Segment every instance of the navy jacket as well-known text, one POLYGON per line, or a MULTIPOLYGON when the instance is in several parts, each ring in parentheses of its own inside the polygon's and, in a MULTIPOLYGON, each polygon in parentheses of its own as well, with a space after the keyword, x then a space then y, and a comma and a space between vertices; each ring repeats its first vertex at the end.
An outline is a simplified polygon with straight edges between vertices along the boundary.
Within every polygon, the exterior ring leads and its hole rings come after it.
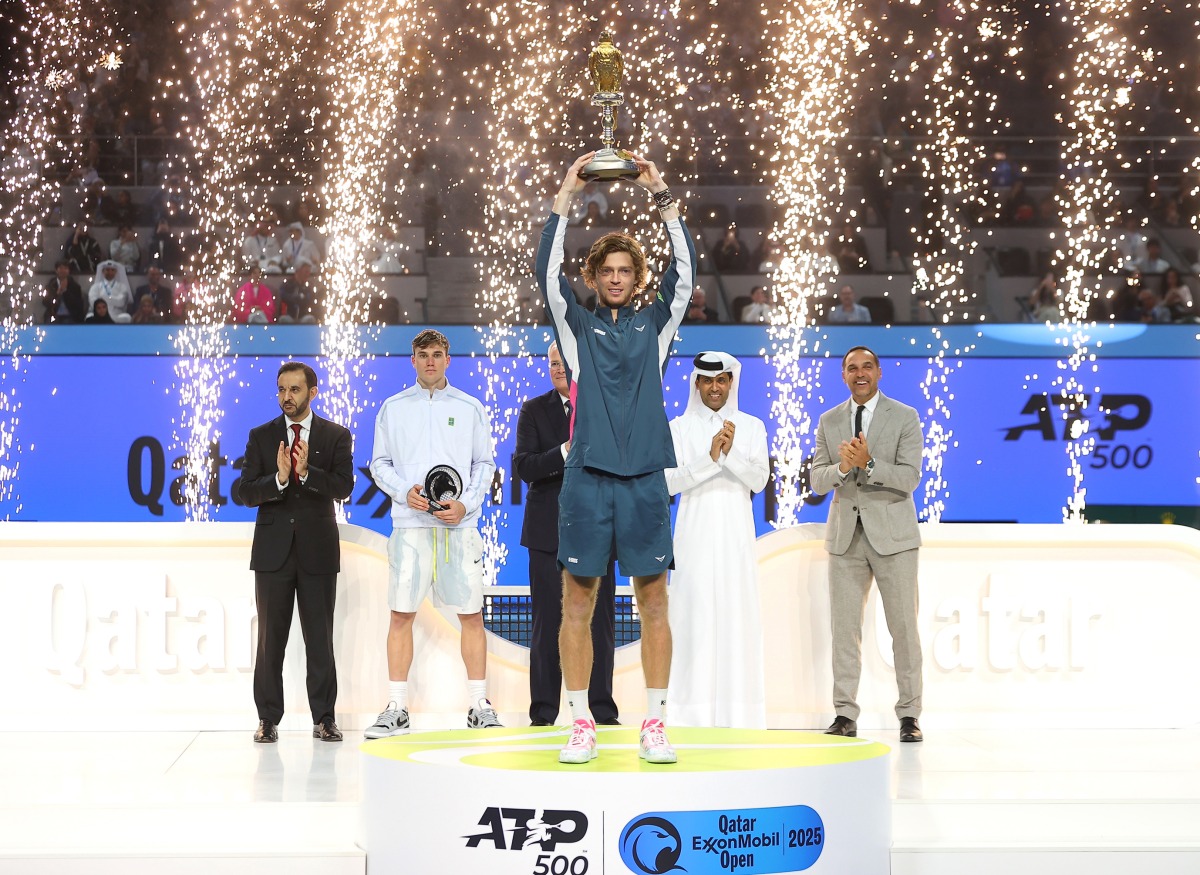
POLYGON ((580 305, 562 271, 567 219, 552 212, 541 236, 536 265, 537 277, 551 320, 559 349, 576 388, 574 434, 565 467, 588 467, 619 476, 635 476, 676 466, 662 392, 662 376, 677 329, 689 305, 695 282, 695 249, 691 236, 681 218, 665 223, 673 253, 653 305, 636 311, 631 305, 621 308, 614 322, 611 309, 603 306, 592 312, 580 305))

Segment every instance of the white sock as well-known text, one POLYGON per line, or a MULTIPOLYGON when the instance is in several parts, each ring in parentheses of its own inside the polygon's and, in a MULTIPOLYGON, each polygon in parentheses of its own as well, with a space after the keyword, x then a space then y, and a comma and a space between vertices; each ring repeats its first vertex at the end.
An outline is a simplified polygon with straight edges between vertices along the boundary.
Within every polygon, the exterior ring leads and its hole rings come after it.
POLYGON ((470 708, 476 708, 480 699, 487 699, 486 688, 486 679, 476 680, 468 679, 467 686, 470 708))
POLYGON ((576 691, 566 690, 566 696, 568 705, 571 712, 572 721, 583 719, 592 719, 589 707, 589 698, 588 689, 576 691))
POLYGON ((388 686, 388 700, 395 703, 398 710, 402 711, 407 709, 408 705, 408 681, 389 681, 388 686))
POLYGON ((647 688, 647 710, 646 719, 656 719, 663 720, 664 718, 667 695, 667 688, 655 689, 647 688))

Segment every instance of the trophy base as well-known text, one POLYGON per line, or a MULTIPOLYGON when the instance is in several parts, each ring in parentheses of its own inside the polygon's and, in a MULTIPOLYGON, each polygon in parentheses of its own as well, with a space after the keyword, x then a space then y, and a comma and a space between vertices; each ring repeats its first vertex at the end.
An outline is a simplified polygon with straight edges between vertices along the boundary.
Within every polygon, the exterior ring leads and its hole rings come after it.
POLYGON ((638 177, 640 173, 630 154, 624 150, 606 148, 598 151, 593 159, 580 171, 580 175, 587 180, 604 180, 633 179, 638 177))

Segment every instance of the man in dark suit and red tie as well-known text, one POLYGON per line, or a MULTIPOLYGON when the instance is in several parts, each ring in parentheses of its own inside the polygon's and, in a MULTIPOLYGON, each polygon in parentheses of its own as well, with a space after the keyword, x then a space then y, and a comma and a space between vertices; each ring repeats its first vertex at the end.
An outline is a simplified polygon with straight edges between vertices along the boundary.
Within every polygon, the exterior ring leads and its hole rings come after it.
POLYGON ((258 507, 250 567, 255 572, 258 636, 253 689, 260 722, 253 739, 260 744, 278 741, 277 727, 284 715, 283 661, 292 621, 293 602, 298 606, 306 653, 308 695, 316 739, 333 742, 343 739, 334 717, 337 686, 333 641, 333 620, 337 579, 340 568, 340 542, 334 503, 349 498, 354 482, 351 434, 346 428, 315 415, 310 405, 317 394, 317 377, 311 366, 298 362, 284 362, 277 375, 278 402, 283 414, 250 432, 241 473, 239 494, 244 505, 258 507))
MULTIPOLYGON (((528 549, 532 620, 530 651, 530 719, 533 726, 555 725, 560 707, 562 678, 558 642, 562 613, 562 579, 557 563, 559 498, 566 455, 570 446, 570 398, 568 376, 556 343, 550 346, 547 359, 553 390, 525 401, 518 418, 514 464, 516 475, 530 487, 525 500, 521 544, 528 549)), ((617 724, 618 712, 612 695, 615 631, 615 578, 612 563, 601 580, 596 610, 592 620, 593 662, 589 685, 589 704, 597 724, 617 724)))

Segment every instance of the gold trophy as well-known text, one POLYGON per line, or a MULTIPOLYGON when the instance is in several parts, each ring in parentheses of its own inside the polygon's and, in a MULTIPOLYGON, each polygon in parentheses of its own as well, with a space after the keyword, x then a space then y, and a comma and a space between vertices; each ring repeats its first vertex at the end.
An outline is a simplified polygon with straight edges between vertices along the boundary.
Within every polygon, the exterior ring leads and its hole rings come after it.
POLYGON ((589 54, 588 67, 595 89, 591 101, 592 105, 602 107, 602 141, 604 146, 583 169, 580 175, 589 180, 633 179, 639 176, 639 171, 629 152, 615 148, 616 107, 623 103, 623 96, 619 91, 624 66, 620 51, 613 45, 611 32, 605 31, 600 35, 599 42, 589 54))

